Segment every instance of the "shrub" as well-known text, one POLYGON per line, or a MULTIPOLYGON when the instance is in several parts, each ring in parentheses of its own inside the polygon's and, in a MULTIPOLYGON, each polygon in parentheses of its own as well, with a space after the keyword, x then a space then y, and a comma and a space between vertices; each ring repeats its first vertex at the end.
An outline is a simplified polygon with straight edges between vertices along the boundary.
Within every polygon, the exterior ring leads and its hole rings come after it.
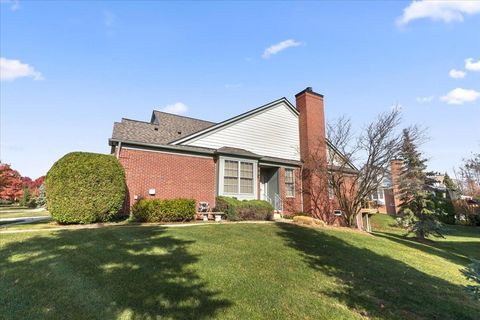
POLYGON ((132 212, 132 217, 135 221, 142 222, 164 222, 185 221, 192 220, 196 212, 196 202, 192 199, 169 199, 165 200, 159 199, 142 199, 133 205, 132 212))
POLYGON ((31 208, 35 208, 36 206, 36 200, 33 196, 31 190, 28 188, 24 188, 23 191, 22 197, 20 198, 19 205, 23 207, 31 208))
POLYGON ((292 220, 297 216, 302 216, 309 217, 312 215, 306 212, 298 212, 296 213, 284 213, 282 217, 284 219, 292 220))
POLYGON ((45 184, 43 183, 38 189, 38 195, 36 199, 36 203, 37 207, 42 208, 46 207, 46 199, 45 188, 45 184))
POLYGON ((66 155, 57 161, 52 167, 47 174, 45 182, 47 205, 54 220, 62 224, 77 223, 88 223, 109 221, 121 211, 124 201, 126 188, 124 171, 121 165, 114 156, 81 152, 74 152, 66 155))
POLYGON ((293 222, 299 224, 310 225, 314 225, 326 226, 326 223, 323 221, 318 219, 312 218, 314 217, 299 215, 301 216, 294 216, 293 218, 293 222))
POLYGON ((0 206, 11 206, 13 204, 13 200, 11 199, 0 199, 0 206))
POLYGON ((480 226, 480 210, 478 209, 472 214, 467 215, 467 221, 468 225, 473 226, 480 226))
POLYGON ((457 223, 474 226, 480 226, 480 209, 468 204, 467 200, 456 200, 453 202, 456 214, 456 219, 457 223))
POLYGON ((221 211, 225 213, 228 220, 234 221, 245 220, 271 220, 273 217, 274 209, 271 204, 266 201, 260 200, 245 200, 241 201, 235 198, 228 197, 222 196, 216 197, 216 204, 215 211, 221 211))
POLYGON ((436 209, 439 219, 442 223, 449 224, 455 224, 455 210, 452 201, 448 192, 447 191, 445 199, 442 195, 441 193, 436 193, 434 199, 436 209))

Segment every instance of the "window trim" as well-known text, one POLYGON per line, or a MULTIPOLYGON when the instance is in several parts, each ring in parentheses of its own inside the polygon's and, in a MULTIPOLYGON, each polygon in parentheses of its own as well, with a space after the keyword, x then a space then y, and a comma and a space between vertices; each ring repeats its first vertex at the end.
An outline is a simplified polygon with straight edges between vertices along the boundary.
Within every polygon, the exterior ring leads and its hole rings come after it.
MULTIPOLYGON (((226 188, 225 179, 228 178, 234 179, 236 180, 236 184, 232 184, 232 186, 236 187, 237 192, 227 192, 225 191, 223 192, 227 194, 238 194, 240 190, 239 180, 240 176, 240 171, 239 169, 240 163, 241 162, 237 161, 226 159, 223 163, 223 189, 225 190, 226 188), (226 162, 231 162, 236 164, 236 175, 234 176, 228 176, 225 174, 226 168, 226 162)), ((235 171, 234 169, 233 172, 235 171)))
POLYGON ((222 195, 226 196, 235 197, 241 200, 244 199, 257 199, 258 187, 258 161, 256 160, 245 158, 240 158, 228 157, 220 156, 218 160, 218 176, 217 181, 218 185, 217 190, 218 195, 222 195), (225 161, 236 161, 238 164, 238 175, 237 180, 238 188, 237 193, 225 192, 225 187, 224 183, 225 175, 225 161), (241 193, 241 162, 246 163, 251 163, 253 166, 253 175, 252 179, 253 187, 253 193, 241 193))
POLYGON ((239 161, 238 164, 238 193, 240 194, 244 194, 249 195, 254 194, 254 185, 255 181, 254 176, 254 164, 251 162, 243 161, 239 161), (251 164, 252 166, 252 176, 253 177, 249 178, 242 177, 242 164, 251 164), (252 184, 252 193, 243 193, 241 192, 242 186, 242 178, 244 182, 246 180, 251 180, 252 184))
POLYGON ((385 194, 384 188, 380 187, 375 191, 375 192, 371 194, 370 199, 372 201, 385 201, 385 194), (375 197, 376 195, 376 199, 375 197))
POLYGON ((295 198, 296 194, 296 184, 295 169, 291 168, 285 168, 284 172, 285 172, 284 183, 285 181, 285 197, 288 198, 295 198), (291 171, 292 173, 292 182, 287 182, 287 171, 291 171), (291 184, 293 187, 293 193, 292 195, 288 195, 288 190, 289 190, 287 186, 291 184))

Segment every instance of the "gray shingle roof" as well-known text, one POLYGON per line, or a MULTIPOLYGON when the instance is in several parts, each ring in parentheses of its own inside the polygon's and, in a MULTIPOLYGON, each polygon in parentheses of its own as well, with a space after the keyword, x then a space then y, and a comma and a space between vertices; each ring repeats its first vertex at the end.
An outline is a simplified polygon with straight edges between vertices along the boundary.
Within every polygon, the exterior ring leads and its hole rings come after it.
POLYGON ((211 122, 167 113, 153 110, 151 122, 145 122, 123 118, 121 122, 115 122, 113 128, 112 139, 117 140, 159 144, 168 144, 168 143, 216 124, 211 122))
POLYGON ((237 148, 224 146, 216 150, 216 153, 219 154, 231 155, 235 155, 253 158, 259 158, 263 157, 259 155, 244 149, 237 148))

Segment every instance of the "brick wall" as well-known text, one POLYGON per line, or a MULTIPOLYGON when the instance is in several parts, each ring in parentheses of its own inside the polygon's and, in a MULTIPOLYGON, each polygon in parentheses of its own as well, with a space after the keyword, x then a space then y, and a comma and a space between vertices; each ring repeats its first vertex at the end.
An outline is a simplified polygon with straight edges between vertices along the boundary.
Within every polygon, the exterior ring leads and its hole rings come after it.
POLYGON ((299 113, 300 154, 304 165, 304 173, 312 172, 312 174, 307 174, 302 178, 304 191, 303 200, 303 211, 310 213, 316 217, 325 216, 328 210, 327 167, 327 152, 325 128, 324 105, 323 96, 317 93, 313 92, 311 88, 307 88, 295 96, 296 100, 296 107, 299 113), (323 163, 324 168, 318 169, 319 163, 323 163), (317 185, 326 186, 321 189, 317 189, 317 185), (320 207, 319 208, 319 204, 324 204, 320 207))
POLYGON ((295 197, 286 197, 285 174, 285 167, 280 167, 279 170, 279 189, 283 204, 283 208, 284 214, 288 214, 286 215, 302 212, 303 208, 302 207, 301 178, 301 170, 298 168, 294 169, 295 181, 295 197))
POLYGON ((216 187, 216 164, 213 158, 176 154, 164 153, 160 152, 122 148, 119 156, 119 160, 125 170, 128 193, 128 202, 131 206, 135 202, 134 197, 136 195, 146 198, 158 198, 167 199, 183 197, 184 198, 194 198, 197 202, 202 201, 208 202, 213 209, 216 187), (154 197, 149 195, 149 189, 155 189, 156 193, 154 197))

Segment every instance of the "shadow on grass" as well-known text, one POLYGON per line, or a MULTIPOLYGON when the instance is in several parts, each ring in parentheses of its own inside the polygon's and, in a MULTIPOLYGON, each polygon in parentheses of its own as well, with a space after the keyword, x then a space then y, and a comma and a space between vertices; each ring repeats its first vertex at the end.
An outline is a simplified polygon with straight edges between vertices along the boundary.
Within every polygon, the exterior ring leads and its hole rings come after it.
POLYGON ((317 230, 288 224, 277 224, 281 230, 279 234, 284 238, 287 244, 300 252, 304 260, 311 268, 335 278, 341 287, 321 292, 337 299, 348 306, 369 317, 375 317, 383 319, 478 319, 480 308, 467 294, 464 287, 452 284, 442 279, 423 273, 400 261, 374 253, 370 250, 353 246, 338 238, 317 230))
POLYGON ((188 247, 194 242, 170 237, 163 228, 156 227, 108 229, 63 231, 34 236, 22 241, 9 242, 0 251, 0 314, 9 319, 109 319, 121 317, 128 318, 208 319, 214 317, 221 310, 233 304, 228 300, 216 298, 219 293, 207 288, 207 283, 197 275, 192 265, 199 260, 197 256, 189 252, 188 247))
POLYGON ((476 226, 453 225, 446 225, 445 224, 443 233, 446 235, 450 235, 460 237, 466 237, 479 238, 480 236, 480 227, 476 226))
POLYGON ((434 241, 424 242, 419 242, 413 238, 409 238, 402 235, 393 234, 389 233, 377 232, 373 232, 374 236, 386 239, 409 247, 418 250, 422 251, 426 253, 438 256, 442 258, 450 261, 457 264, 464 265, 469 263, 470 259, 462 255, 451 252, 446 251, 441 248, 434 247, 434 241))
POLYGON ((380 237, 409 247, 415 249, 420 250, 426 253, 438 256, 457 264, 465 265, 471 262, 471 259, 480 259, 480 242, 458 241, 447 241, 443 240, 439 241, 432 241, 420 242, 415 239, 396 234, 381 232, 375 232, 373 233, 376 237, 380 237))

